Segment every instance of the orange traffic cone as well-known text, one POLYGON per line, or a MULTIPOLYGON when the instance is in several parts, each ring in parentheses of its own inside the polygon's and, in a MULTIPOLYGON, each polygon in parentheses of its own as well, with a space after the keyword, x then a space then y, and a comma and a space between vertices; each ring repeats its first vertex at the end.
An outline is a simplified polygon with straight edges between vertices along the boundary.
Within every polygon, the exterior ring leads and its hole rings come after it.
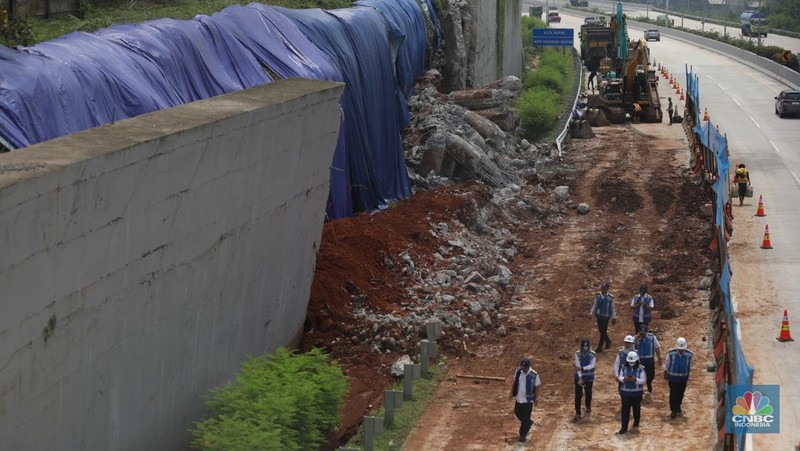
POLYGON ((768 225, 766 225, 765 232, 763 239, 763 241, 761 247, 763 249, 772 249, 769 232, 768 225))
POLYGON ((708 115, 707 108, 705 108, 704 112, 703 121, 709 121, 709 117, 708 115))
POLYGON ((684 92, 681 88, 680 93, 680 101, 684 101, 685 99, 684 92))
POLYGON ((791 337, 787 310, 784 310, 783 320, 782 323, 780 336, 776 339, 781 342, 787 342, 795 340, 791 337))
POLYGON ((756 215, 754 216, 762 217, 766 216, 764 209, 763 202, 763 197, 761 194, 759 197, 759 201, 756 215))

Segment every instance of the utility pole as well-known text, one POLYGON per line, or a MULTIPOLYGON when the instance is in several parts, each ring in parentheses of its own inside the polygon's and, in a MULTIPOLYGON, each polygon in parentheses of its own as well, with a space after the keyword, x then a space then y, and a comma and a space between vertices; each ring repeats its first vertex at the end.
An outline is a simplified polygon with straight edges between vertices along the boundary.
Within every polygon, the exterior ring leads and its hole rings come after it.
POLYGON ((668 29, 670 24, 669 13, 669 0, 666 0, 666 6, 665 10, 666 10, 665 14, 666 18, 666 26, 668 29))

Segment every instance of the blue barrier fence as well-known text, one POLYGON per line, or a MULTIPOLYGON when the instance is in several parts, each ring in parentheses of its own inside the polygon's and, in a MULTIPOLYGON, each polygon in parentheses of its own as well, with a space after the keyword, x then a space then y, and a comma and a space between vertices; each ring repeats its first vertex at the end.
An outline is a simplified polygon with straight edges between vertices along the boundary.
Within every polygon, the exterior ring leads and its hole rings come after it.
POLYGON ((693 74, 691 69, 686 67, 686 125, 693 136, 692 145, 696 163, 694 171, 710 184, 714 194, 714 219, 715 238, 711 248, 718 250, 719 264, 719 284, 716 288, 717 296, 721 298, 717 308, 724 310, 724 324, 719 325, 720 335, 725 345, 714 349, 722 349, 723 355, 716 361, 724 366, 717 371, 722 371, 722 376, 717 378, 718 394, 722 408, 717 410, 718 425, 722 424, 719 437, 725 449, 744 449, 747 431, 742 431, 735 434, 724 430, 724 416, 730 413, 731 406, 726 405, 724 393, 728 384, 752 386, 754 368, 747 363, 740 339, 740 327, 733 307, 730 289, 730 282, 732 275, 730 258, 726 243, 732 228, 731 224, 730 203, 729 152, 727 139, 709 119, 705 121, 700 106, 700 90, 698 78, 693 74))

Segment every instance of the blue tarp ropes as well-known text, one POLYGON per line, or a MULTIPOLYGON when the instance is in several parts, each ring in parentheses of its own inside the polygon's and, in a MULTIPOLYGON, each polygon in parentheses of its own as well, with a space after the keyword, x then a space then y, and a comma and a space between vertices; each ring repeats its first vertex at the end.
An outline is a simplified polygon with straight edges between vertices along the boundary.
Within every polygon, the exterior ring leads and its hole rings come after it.
POLYGON ((30 47, 11 49, 0 46, 0 143, 18 149, 103 124, 194 101, 271 82, 275 78, 303 77, 346 82, 341 102, 343 117, 339 141, 331 166, 331 188, 328 205, 328 218, 346 217, 356 211, 369 211, 410 194, 400 134, 409 119, 404 98, 411 94, 412 81, 423 73, 428 49, 426 26, 433 30, 435 49, 441 37, 441 28, 430 0, 363 0, 351 8, 336 10, 291 10, 254 3, 247 6, 231 6, 215 14, 182 21, 163 19, 137 24, 120 24, 92 33, 74 33, 30 47))

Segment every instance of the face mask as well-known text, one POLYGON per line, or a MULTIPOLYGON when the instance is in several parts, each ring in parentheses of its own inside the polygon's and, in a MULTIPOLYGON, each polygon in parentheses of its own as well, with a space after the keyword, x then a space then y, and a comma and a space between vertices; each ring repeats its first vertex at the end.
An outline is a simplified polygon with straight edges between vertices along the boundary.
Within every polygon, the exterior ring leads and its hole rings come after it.
POLYGON ((633 366, 635 362, 628 362, 628 366, 632 366, 631 367, 633 366))

